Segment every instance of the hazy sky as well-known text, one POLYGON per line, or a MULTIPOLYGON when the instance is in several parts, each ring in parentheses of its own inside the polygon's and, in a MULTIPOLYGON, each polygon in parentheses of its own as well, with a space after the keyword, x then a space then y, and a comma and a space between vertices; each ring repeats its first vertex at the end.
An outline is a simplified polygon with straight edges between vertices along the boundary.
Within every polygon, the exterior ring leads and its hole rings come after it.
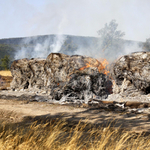
POLYGON ((105 23, 109 23, 113 19, 117 20, 118 25, 118 29, 125 32, 125 36, 124 39, 132 40, 143 41, 150 37, 150 0, 0 0, 0 39, 4 38, 17 37, 21 37, 37 35, 54 34, 64 34, 86 36, 98 36, 97 31, 103 27, 105 23))

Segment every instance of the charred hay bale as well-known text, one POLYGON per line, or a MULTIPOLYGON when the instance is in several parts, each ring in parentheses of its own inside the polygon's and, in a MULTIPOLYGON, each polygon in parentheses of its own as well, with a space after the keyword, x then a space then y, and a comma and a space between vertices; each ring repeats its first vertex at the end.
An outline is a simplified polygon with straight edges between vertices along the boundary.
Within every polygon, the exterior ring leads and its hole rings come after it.
POLYGON ((94 58, 86 57, 85 57, 78 55, 69 56, 64 54, 58 53, 52 53, 47 57, 46 61, 45 68, 47 75, 49 79, 49 84, 58 82, 64 82, 68 81, 70 75, 75 73, 84 74, 94 75, 100 72, 103 72, 104 70, 104 69, 101 63, 95 59, 94 58))
POLYGON ((108 94, 110 94, 107 90, 107 83, 108 79, 107 76, 101 73, 100 73, 96 75, 97 76, 82 74, 73 74, 70 76, 70 80, 62 87, 59 86, 59 85, 52 88, 51 95, 54 98, 52 99, 60 100, 63 96, 67 95, 68 99, 79 100, 83 100, 87 99, 87 101, 92 98, 93 98, 93 95, 98 96, 104 99, 105 98, 107 98, 108 94))
POLYGON ((90 99, 94 95, 102 97, 107 97, 108 93, 107 87, 108 83, 111 83, 107 77, 107 76, 103 74, 105 71, 103 65, 97 60, 93 58, 77 55, 69 56, 64 54, 58 53, 52 53, 45 59, 25 59, 17 60, 12 63, 11 70, 13 76, 13 80, 10 87, 14 90, 28 89, 33 92, 37 90, 43 93, 50 93, 53 99, 59 100, 66 95, 69 98, 82 99, 86 100, 90 99))
POLYGON ((49 86, 53 84, 56 85, 54 84, 59 84, 60 81, 65 82, 67 78, 67 69, 69 61, 68 60, 70 56, 64 54, 56 53, 50 53, 52 54, 48 55, 47 60, 46 58, 45 69, 47 76, 48 81, 47 82, 47 86, 49 86))
POLYGON ((41 89, 45 87, 46 81, 46 75, 44 65, 45 67, 45 59, 31 59, 29 62, 29 66, 31 70, 31 75, 29 81, 29 88, 36 88, 41 89))
POLYGON ((85 99, 85 96, 89 96, 89 98, 92 93, 91 92, 92 81, 91 83, 91 77, 89 75, 81 74, 83 75, 76 74, 72 74, 70 77, 70 79, 68 83, 64 86, 63 91, 64 95, 68 95, 68 97, 75 97, 77 99, 85 99))
POLYGON ((104 69, 103 65, 96 59, 90 57, 86 57, 78 55, 69 56, 64 54, 58 53, 52 53, 47 57, 46 61, 45 68, 47 75, 48 82, 47 86, 48 86, 52 89, 51 92, 51 96, 55 99, 60 100, 63 96, 64 95, 68 95, 68 97, 75 97, 78 99, 85 99, 86 96, 91 97, 92 93, 98 96, 107 95, 106 92, 106 84, 107 80, 104 74, 103 75, 104 69))
POLYGON ((105 74, 99 73, 98 74, 93 76, 93 75, 91 76, 92 84, 91 89, 92 87, 92 91, 95 95, 105 98, 107 98, 107 95, 112 93, 110 92, 112 91, 108 91, 111 90, 112 85, 110 80, 109 79, 105 74))
POLYGON ((44 69, 45 60, 37 59, 32 59, 30 60, 25 58, 25 59, 16 60, 12 63, 11 67, 11 71, 13 78, 12 82, 11 83, 11 89, 16 90, 26 89, 31 88, 39 88, 44 87, 45 76, 44 69))
POLYGON ((113 70, 113 77, 115 81, 116 87, 113 92, 117 92, 115 91, 118 87, 118 89, 117 93, 126 93, 125 96, 134 92, 148 94, 146 93, 150 93, 150 52, 136 52, 129 55, 122 56, 120 59, 118 59, 114 65, 113 70))
POLYGON ((88 97, 89 99, 94 97, 92 96, 94 95, 98 96, 102 98, 106 98, 108 95, 107 90, 108 78, 105 74, 99 73, 95 74, 97 75, 91 75, 83 74, 81 75, 77 74, 73 74, 69 82, 65 88, 64 94, 67 95, 65 94, 73 93, 73 96, 77 97, 79 99, 86 99, 88 97))
POLYGON ((29 83, 29 79, 26 77, 30 77, 31 75, 30 69, 28 65, 29 59, 28 59, 24 58, 26 59, 15 60, 12 64, 10 70, 11 68, 11 73, 13 77, 13 79, 11 83, 11 87, 13 90, 18 89, 26 88, 29 83))
POLYGON ((86 57, 78 55, 74 55, 72 56, 71 57, 71 58, 69 62, 69 64, 73 64, 72 65, 70 68, 69 66, 70 70, 73 66, 74 69, 69 72, 69 74, 72 73, 77 73, 77 72, 82 74, 95 75, 98 73, 104 73, 104 68, 102 64, 96 59, 90 57, 86 57))

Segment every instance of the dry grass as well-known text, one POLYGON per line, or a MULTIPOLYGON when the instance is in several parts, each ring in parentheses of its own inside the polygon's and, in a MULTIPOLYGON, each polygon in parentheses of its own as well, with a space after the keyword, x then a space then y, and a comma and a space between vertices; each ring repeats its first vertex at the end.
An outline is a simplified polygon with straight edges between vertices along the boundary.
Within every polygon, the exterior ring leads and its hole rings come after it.
POLYGON ((11 73, 11 71, 0 71, 0 75, 3 76, 12 76, 11 73))
POLYGON ((10 87, 10 84, 12 80, 12 76, 10 71, 0 71, 0 90, 7 90, 8 87, 10 87), (2 79, 3 82, 1 82, 2 79))
POLYGON ((104 128, 105 127, 93 127, 89 128, 88 124, 79 122, 79 123, 73 126, 69 126, 68 122, 57 119, 52 119, 51 121, 43 122, 36 121, 32 122, 26 121, 19 123, 6 123, 2 122, 0 126, 0 149, 11 150, 11 149, 20 150, 133 150, 150 150, 150 136, 144 136, 140 134, 133 133, 123 130, 119 129, 115 129, 109 126, 104 128))

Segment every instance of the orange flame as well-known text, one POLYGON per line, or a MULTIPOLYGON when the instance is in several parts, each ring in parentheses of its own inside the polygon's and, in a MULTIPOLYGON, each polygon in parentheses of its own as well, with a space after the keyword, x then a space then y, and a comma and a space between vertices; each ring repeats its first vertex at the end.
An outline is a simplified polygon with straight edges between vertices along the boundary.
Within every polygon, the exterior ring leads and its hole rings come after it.
POLYGON ((107 75, 109 72, 107 69, 107 65, 109 64, 107 60, 105 59, 104 59, 100 61, 102 64, 104 68, 103 67, 104 73, 105 74, 107 75))
POLYGON ((108 61, 105 59, 99 62, 98 59, 95 63, 91 63, 92 60, 90 60, 87 64, 86 62, 86 66, 81 67, 79 70, 81 71, 85 69, 90 67, 94 67, 98 68, 98 71, 103 73, 107 75, 109 72, 110 71, 106 70, 106 66, 108 65, 108 61))

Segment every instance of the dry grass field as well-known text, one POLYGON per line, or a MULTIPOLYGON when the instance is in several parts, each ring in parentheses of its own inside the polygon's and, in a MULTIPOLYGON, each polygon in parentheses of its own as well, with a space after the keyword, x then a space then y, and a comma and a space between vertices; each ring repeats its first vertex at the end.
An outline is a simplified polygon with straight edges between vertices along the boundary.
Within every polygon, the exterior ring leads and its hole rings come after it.
MULTIPOLYGON (((58 116, 50 115, 40 115, 36 116, 26 115, 30 113, 22 113, 22 111, 9 111, 12 109, 0 109, 0 150, 150 150, 150 134, 146 133, 139 133, 131 131, 127 131, 125 128, 117 127, 119 128, 114 127, 113 122, 105 126, 101 125, 97 126, 86 121, 78 120, 80 121, 69 120, 66 118, 62 118, 58 116)), ((17 103, 17 101, 12 105, 13 109, 17 103)), ((18 102, 23 105, 29 105, 27 104, 22 104, 26 102, 18 102)), ((4 100, 10 102, 8 103, 13 103, 9 100, 4 100)), ((58 106, 53 106, 56 107, 62 108, 58 106)), ((33 103, 34 105, 37 103, 33 103)))
MULTIPOLYGON (((12 123, 5 120, 1 121, 0 128, 0 150, 7 150, 150 150, 150 136, 145 136, 141 134, 138 134, 123 130, 119 128, 116 129, 108 125, 108 127, 98 127, 90 126, 86 123, 82 123, 80 120, 77 124, 71 125, 66 121, 55 118, 51 119, 40 119, 28 116, 20 122, 12 123)), ((9 116, 6 112, 2 114, 9 116)))
POLYGON ((3 76, 12 76, 11 73, 11 71, 0 71, 0 75, 3 76))

